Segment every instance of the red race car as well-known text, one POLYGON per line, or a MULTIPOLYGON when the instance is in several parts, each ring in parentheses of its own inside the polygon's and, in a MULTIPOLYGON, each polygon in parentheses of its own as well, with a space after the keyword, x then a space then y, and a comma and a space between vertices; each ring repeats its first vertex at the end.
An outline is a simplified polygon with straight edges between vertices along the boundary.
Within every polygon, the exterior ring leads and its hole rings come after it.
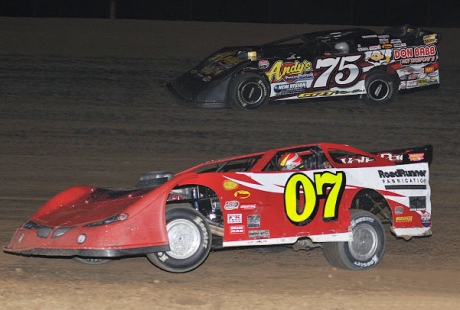
POLYGON ((153 264, 164 270, 172 272, 187 272, 202 264, 211 250, 230 247, 284 245, 299 249, 323 248, 326 257, 333 266, 354 270, 371 269, 380 262, 384 254, 386 241, 383 225, 388 224, 393 234, 406 240, 412 237, 431 235, 431 212, 429 170, 433 151, 431 145, 390 151, 366 152, 347 145, 327 143, 319 143, 294 146, 206 162, 176 174, 165 172, 149 172, 142 174, 136 186, 129 189, 114 189, 85 186, 76 186, 57 194, 17 229, 9 245, 3 248, 5 252, 24 255, 49 256, 66 256, 90 264, 104 263, 118 257, 146 255, 153 264))

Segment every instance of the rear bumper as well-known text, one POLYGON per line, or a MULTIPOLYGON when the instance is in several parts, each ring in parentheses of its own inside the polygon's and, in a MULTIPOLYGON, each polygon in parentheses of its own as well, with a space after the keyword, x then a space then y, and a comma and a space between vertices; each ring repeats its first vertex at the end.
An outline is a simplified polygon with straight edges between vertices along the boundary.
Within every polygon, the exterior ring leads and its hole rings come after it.
POLYGON ((398 237, 404 238, 404 239, 408 240, 412 238, 413 237, 423 237, 430 236, 432 235, 432 231, 431 227, 424 227, 404 228, 396 228, 393 226, 390 227, 391 232, 395 234, 398 237))

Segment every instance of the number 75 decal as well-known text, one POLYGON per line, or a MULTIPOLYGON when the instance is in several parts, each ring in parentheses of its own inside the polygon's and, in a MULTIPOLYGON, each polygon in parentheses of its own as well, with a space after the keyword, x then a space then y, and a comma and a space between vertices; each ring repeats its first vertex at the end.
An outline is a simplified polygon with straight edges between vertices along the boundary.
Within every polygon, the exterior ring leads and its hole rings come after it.
POLYGON ((345 187, 346 181, 345 173, 340 171, 335 174, 330 172, 314 173, 314 182, 304 174, 300 173, 293 174, 288 180, 286 184, 284 194, 285 212, 290 221, 299 226, 305 225, 312 221, 318 211, 320 199, 325 199, 322 217, 324 221, 331 221, 337 219, 338 213, 338 209, 343 192, 345 187))
POLYGON ((330 58, 322 58, 318 59, 315 66, 315 70, 322 71, 315 80, 312 86, 313 89, 329 88, 332 79, 333 85, 337 85, 341 87, 347 86, 355 83, 359 78, 361 74, 361 69, 357 64, 361 61, 362 55, 349 55, 349 56, 330 58))

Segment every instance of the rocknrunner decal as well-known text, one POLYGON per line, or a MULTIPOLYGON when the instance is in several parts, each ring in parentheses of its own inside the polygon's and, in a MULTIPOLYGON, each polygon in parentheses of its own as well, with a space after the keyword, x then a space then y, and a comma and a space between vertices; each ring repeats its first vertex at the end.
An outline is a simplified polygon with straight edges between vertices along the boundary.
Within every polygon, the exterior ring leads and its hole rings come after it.
POLYGON ((386 189, 398 189, 402 190, 421 189, 426 189, 427 180, 426 176, 427 172, 426 170, 410 170, 398 169, 390 172, 379 170, 378 171, 379 176, 385 186, 386 189))

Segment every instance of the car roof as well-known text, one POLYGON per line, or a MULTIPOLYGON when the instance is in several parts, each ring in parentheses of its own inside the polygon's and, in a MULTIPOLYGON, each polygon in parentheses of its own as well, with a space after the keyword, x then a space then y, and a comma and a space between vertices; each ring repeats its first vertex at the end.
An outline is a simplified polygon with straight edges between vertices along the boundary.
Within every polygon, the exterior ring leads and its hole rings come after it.
MULTIPOLYGON (((373 154, 346 144, 341 144, 325 142, 318 143, 302 144, 278 148, 271 149, 259 152, 217 159, 204 162, 181 172, 181 173, 202 171, 203 167, 222 164, 231 161, 248 158, 258 158, 258 162, 249 170, 260 170, 268 164, 273 157, 277 154, 285 152, 296 152, 310 148, 320 148, 324 153, 328 153, 331 150, 340 150, 357 153, 376 159, 373 165, 395 165, 390 161, 382 158, 373 154)), ((348 165, 346 166, 350 167, 352 166, 348 165)))
POLYGON ((369 29, 361 28, 348 28, 350 29, 345 29, 322 31, 314 32, 299 34, 283 38, 263 44, 264 47, 284 43, 298 39, 301 39, 306 42, 319 41, 325 42, 347 40, 352 40, 358 37, 366 36, 377 35, 375 32, 369 29))

